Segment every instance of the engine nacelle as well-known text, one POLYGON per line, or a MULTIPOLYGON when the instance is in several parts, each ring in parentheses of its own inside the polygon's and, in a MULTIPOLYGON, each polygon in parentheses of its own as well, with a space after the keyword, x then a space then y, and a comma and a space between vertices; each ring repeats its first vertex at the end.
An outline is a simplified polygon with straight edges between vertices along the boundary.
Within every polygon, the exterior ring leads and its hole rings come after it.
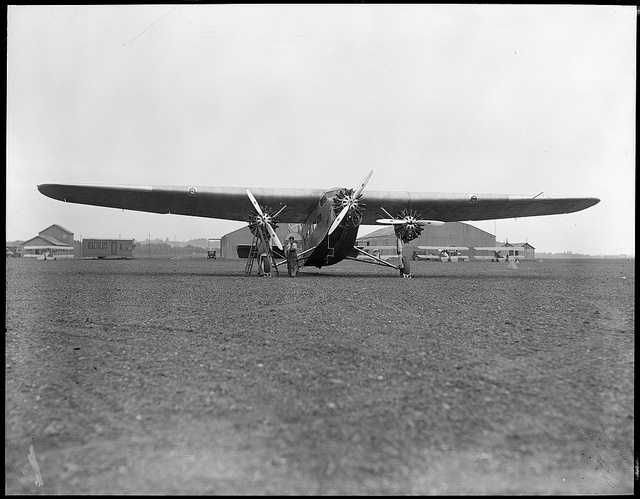
POLYGON ((419 237, 423 230, 425 225, 438 226, 444 225, 445 222, 433 220, 427 220, 421 219, 415 211, 406 209, 401 212, 399 216, 395 217, 391 216, 386 210, 382 209, 382 211, 390 217, 386 219, 378 219, 377 222, 383 224, 393 226, 396 236, 405 243, 407 243, 419 237))

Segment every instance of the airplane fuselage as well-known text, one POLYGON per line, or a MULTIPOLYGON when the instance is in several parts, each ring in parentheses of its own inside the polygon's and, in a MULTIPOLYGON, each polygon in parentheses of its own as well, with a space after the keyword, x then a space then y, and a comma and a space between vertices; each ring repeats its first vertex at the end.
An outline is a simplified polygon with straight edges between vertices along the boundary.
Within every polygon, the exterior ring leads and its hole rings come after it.
POLYGON ((334 200, 340 189, 333 189, 324 193, 301 227, 301 233, 304 249, 316 247, 306 259, 305 266, 315 266, 319 268, 323 266, 332 265, 341 261, 347 257, 356 255, 354 248, 356 241, 359 226, 362 218, 354 213, 344 218, 341 224, 332 234, 328 235, 329 228, 336 217, 334 210, 334 200))

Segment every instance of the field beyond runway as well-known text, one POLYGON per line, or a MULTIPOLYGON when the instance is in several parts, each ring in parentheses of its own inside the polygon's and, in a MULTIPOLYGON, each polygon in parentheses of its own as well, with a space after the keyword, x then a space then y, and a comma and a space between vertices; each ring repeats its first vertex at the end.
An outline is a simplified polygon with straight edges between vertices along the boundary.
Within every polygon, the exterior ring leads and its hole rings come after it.
POLYGON ((243 278, 244 261, 166 260, 94 261, 35 261, 6 258, 5 492, 10 493, 374 493, 633 493, 634 381, 634 260, 590 260, 522 262, 516 270, 504 264, 412 262, 413 280, 401 279, 392 270, 346 262, 293 278, 243 278), (38 468, 43 484, 35 486, 38 468))

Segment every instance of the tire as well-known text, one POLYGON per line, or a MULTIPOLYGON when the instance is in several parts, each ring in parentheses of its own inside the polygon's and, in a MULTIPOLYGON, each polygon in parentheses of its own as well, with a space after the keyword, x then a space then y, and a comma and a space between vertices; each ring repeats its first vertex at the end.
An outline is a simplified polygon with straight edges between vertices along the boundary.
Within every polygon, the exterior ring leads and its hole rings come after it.
POLYGON ((410 268, 411 268, 409 259, 408 259, 403 256, 404 269, 403 269, 405 274, 410 274, 411 272, 410 268))
POLYGON ((261 259, 262 263, 262 269, 264 274, 269 274, 271 270, 271 265, 269 261, 268 257, 266 257, 261 259))

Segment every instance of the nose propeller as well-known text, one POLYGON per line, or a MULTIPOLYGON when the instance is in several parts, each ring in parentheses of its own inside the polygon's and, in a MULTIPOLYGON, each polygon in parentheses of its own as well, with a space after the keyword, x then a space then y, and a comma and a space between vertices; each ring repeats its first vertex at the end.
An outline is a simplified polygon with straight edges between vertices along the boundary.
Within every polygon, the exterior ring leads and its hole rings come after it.
POLYGON ((369 181, 373 173, 372 169, 363 180, 357 189, 352 192, 341 199, 342 209, 329 228, 328 234, 331 235, 339 226, 344 218, 350 210, 358 206, 360 197, 361 197, 365 187, 369 181))

